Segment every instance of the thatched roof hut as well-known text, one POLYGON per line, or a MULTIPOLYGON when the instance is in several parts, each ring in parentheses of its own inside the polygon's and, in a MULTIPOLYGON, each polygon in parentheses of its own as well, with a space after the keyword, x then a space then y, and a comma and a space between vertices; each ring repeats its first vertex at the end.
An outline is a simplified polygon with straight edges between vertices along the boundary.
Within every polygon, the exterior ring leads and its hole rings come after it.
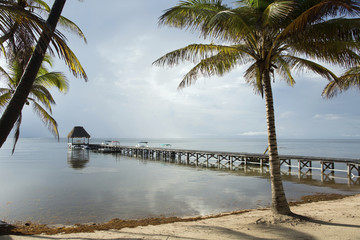
MULTIPOLYGON (((73 139, 75 138, 88 139, 88 144, 89 142, 90 136, 85 129, 81 126, 75 126, 69 133, 67 137, 69 143, 69 139, 72 139, 71 143, 72 142, 73 144, 73 139)), ((79 142, 81 142, 80 140, 79 142)), ((85 142, 84 140, 83 142, 85 142)))

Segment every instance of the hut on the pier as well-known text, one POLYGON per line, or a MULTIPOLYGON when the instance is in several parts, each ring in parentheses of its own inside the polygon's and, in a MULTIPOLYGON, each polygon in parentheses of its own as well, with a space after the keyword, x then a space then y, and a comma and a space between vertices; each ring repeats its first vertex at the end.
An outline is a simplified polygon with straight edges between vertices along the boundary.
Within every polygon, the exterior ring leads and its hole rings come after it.
POLYGON ((70 143, 73 145, 89 145, 89 142, 90 136, 85 129, 81 126, 75 126, 69 133, 67 137, 68 139, 68 143, 70 143), (70 141, 71 138, 71 143, 70 141), (75 143, 74 141, 75 138, 75 143), (86 142, 87 139, 87 144, 86 142))

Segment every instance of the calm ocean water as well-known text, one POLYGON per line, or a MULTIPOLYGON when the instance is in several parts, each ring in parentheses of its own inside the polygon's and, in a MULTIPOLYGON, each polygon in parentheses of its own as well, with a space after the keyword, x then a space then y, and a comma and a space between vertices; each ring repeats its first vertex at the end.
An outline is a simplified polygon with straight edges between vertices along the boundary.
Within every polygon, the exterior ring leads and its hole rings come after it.
MULTIPOLYGON (((178 216, 205 215, 269 205, 271 201, 271 193, 268 177, 255 168, 245 172, 240 170, 236 171, 219 170, 180 165, 156 161, 146 160, 111 154, 101 154, 88 151, 67 151, 67 139, 56 140, 50 139, 20 139, 14 155, 11 155, 12 142, 8 141, 0 151, 0 220, 11 222, 29 220, 42 223, 67 224, 108 221, 113 218, 131 219, 158 216, 178 216)), ((92 139, 92 143, 99 143, 105 140, 119 140, 122 145, 134 145, 139 141, 149 141, 149 146, 157 147, 162 143, 170 143, 175 148, 240 152, 261 153, 266 149, 267 144, 265 139, 92 139)), ((336 178, 329 178, 322 183, 318 173, 313 172, 313 176, 298 176, 296 172, 284 172, 284 185, 288 200, 298 200, 301 196, 317 193, 329 193, 352 194, 360 192, 359 181, 349 185, 345 173, 336 178)), ((279 139, 279 154, 356 158, 360 159, 360 140, 292 140, 279 139)))

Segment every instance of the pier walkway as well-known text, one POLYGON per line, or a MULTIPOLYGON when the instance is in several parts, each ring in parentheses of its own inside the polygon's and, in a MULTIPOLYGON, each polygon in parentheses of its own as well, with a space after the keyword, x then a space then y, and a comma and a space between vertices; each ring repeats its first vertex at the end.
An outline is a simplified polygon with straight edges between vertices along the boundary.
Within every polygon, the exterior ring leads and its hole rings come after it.
MULTIPOLYGON (((152 159, 163 160, 182 164, 209 167, 224 168, 232 170, 248 165, 259 165, 261 168, 269 166, 269 159, 268 155, 262 154, 243 153, 237 152, 206 151, 200 150, 192 150, 169 148, 122 146, 105 146, 101 144, 89 144, 89 148, 95 151, 107 153, 119 153, 123 155, 134 157, 140 157, 146 159, 152 159)), ((322 175, 327 171, 334 175, 335 172, 346 172, 349 178, 360 178, 360 159, 341 158, 319 157, 288 155, 279 155, 281 165, 291 168, 296 167, 300 171, 306 169, 311 172, 313 169, 320 170, 322 175), (335 169, 335 164, 337 165, 335 169)))

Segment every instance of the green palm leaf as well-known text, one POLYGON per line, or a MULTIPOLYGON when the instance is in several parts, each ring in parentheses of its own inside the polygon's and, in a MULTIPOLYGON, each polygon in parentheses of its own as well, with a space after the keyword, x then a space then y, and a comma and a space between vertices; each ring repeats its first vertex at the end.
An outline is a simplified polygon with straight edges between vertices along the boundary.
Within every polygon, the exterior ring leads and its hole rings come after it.
POLYGON ((221 4, 221 0, 192 0, 188 1, 182 1, 177 5, 167 10, 159 19, 159 25, 167 25, 179 28, 183 28, 185 27, 189 29, 196 30, 203 29, 213 16, 217 14, 218 12, 227 9, 221 4))
POLYGON ((54 118, 52 118, 50 114, 46 112, 47 111, 40 106, 37 102, 33 101, 32 104, 34 112, 36 112, 43 122, 48 128, 50 132, 52 132, 53 135, 59 139, 58 126, 58 125, 54 118))
POLYGON ((295 82, 295 80, 292 75, 291 71, 293 66, 290 65, 290 62, 280 57, 278 59, 277 57, 275 64, 277 67, 276 71, 290 86, 294 86, 295 82))
MULTIPOLYGON (((49 89, 54 88, 58 89, 61 93, 66 93, 69 87, 69 83, 65 75, 59 72, 49 72, 47 68, 44 65, 45 63, 52 66, 52 59, 49 55, 45 55, 45 60, 40 68, 27 100, 27 105, 32 104, 35 112, 39 115, 41 119, 51 131, 54 134, 58 134, 56 121, 49 115, 52 114, 52 106, 56 103, 49 89)), ((0 73, 4 76, 3 80, 7 80, 8 88, 0 88, 0 108, 6 106, 14 93, 15 90, 23 73, 24 69, 23 64, 27 64, 19 59, 13 59, 8 66, 9 71, 7 73, 4 68, 0 68, 0 73)), ((20 129, 21 119, 16 123, 15 136, 15 145, 20 129)))
POLYGON ((10 89, 0 88, 0 109, 4 108, 8 103, 11 98, 12 94, 9 90, 10 89))
MULTIPOLYGON (((34 85, 31 91, 30 95, 36 99, 36 102, 37 101, 41 102, 50 112, 51 114, 51 107, 52 103, 54 106, 55 102, 50 92, 46 88, 46 87, 38 85, 34 85)), ((28 97, 28 99, 30 99, 34 101, 32 98, 28 97)))
POLYGON ((166 65, 173 66, 183 62, 188 61, 195 63, 201 61, 199 60, 205 59, 211 57, 220 52, 224 54, 230 54, 237 53, 238 49, 233 46, 225 46, 209 44, 193 44, 186 47, 173 51, 154 61, 154 65, 162 66, 166 65))
POLYGON ((37 77, 34 83, 34 84, 43 86, 46 88, 56 87, 59 91, 66 94, 69 88, 69 82, 64 74, 60 72, 48 72, 46 73, 41 75, 37 77))
POLYGON ((340 77, 335 81, 331 81, 327 84, 322 93, 322 96, 327 98, 331 98, 336 96, 342 92, 352 88, 360 90, 360 67, 358 66, 357 66, 352 68, 347 71, 340 77))
POLYGON ((322 22, 326 19, 343 15, 359 15, 360 11, 360 4, 358 1, 348 0, 337 0, 327 1, 315 0, 317 1, 309 0, 299 1, 298 7, 299 11, 298 17, 294 20, 283 30, 282 35, 286 35, 304 31, 310 25, 317 23, 322 22))
POLYGON ((289 66, 293 65, 292 66, 293 71, 301 72, 305 69, 307 69, 331 81, 333 80, 337 80, 339 78, 332 71, 318 63, 305 59, 298 57, 287 55, 282 57, 287 61, 289 66))
POLYGON ((227 52, 220 52, 220 53, 202 60, 184 76, 183 80, 179 83, 179 89, 189 86, 195 83, 199 76, 209 77, 214 75, 221 76, 229 72, 237 65, 238 52, 232 52, 236 54, 230 54, 227 52))
MULTIPOLYGON (((63 37, 61 37, 57 35, 53 36, 52 41, 55 50, 60 58, 64 60, 70 71, 76 77, 82 77, 85 81, 89 80, 86 73, 80 62, 76 56, 73 52, 63 40, 63 37)), ((50 49, 49 50, 53 55, 54 53, 55 52, 50 49)))
POLYGON ((260 94, 263 98, 264 94, 263 77, 260 71, 259 67, 256 62, 252 64, 251 64, 249 68, 245 71, 244 77, 246 82, 247 83, 251 86, 252 86, 255 93, 256 94, 260 94))
POLYGON ((69 19, 65 17, 61 16, 59 20, 59 24, 66 29, 70 30, 71 32, 76 33, 77 36, 81 37, 84 41, 86 44, 87 42, 87 40, 84 33, 82 31, 76 24, 69 19))
POLYGON ((293 12, 296 7, 296 1, 282 0, 284 1, 274 1, 270 4, 266 8, 263 13, 263 24, 265 25, 269 25, 273 26, 278 25, 283 25, 284 22, 288 22, 289 17, 293 12))

